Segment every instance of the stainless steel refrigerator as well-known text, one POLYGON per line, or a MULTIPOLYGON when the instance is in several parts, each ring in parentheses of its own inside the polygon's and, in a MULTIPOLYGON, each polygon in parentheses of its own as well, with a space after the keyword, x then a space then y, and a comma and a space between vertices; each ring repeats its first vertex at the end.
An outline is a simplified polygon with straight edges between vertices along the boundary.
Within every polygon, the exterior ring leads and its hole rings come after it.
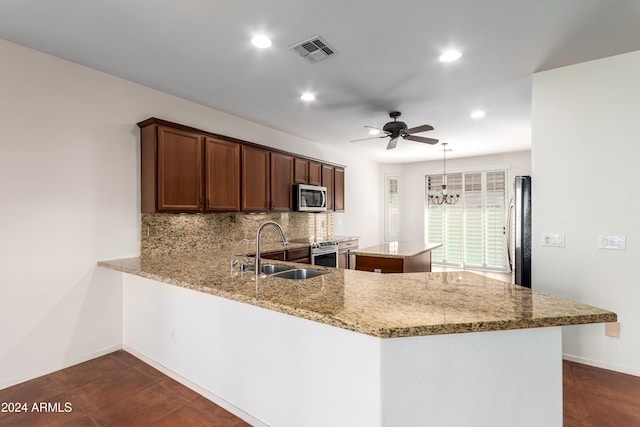
POLYGON ((507 238, 507 252, 514 283, 526 287, 531 288, 531 245, 532 241, 531 226, 531 176, 516 176, 514 182, 514 192, 509 206, 507 222, 508 227, 507 238))

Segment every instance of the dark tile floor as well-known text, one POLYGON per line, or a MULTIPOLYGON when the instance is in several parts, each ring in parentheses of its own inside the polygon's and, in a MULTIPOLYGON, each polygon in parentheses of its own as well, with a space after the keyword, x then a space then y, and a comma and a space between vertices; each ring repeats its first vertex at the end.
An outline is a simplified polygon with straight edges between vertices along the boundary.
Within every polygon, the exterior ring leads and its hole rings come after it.
MULTIPOLYGON (((0 412, 0 427, 39 426, 125 426, 129 427, 148 426, 202 426, 241 427, 249 424, 122 350, 112 353, 0 391, 0 405, 9 405, 13 403, 27 403, 26 412, 15 413, 0 412), (48 406, 40 407, 41 402, 48 406)), ((15 410, 7 407, 0 409, 15 410)))
MULTIPOLYGON (((0 412, 0 427, 37 426, 136 426, 170 426, 245 427, 249 424, 125 352, 119 351, 0 391, 0 410, 16 410, 7 405, 27 402, 26 412, 0 412)), ((603 427, 640 426, 640 378, 571 362, 563 361, 564 427, 603 427)))
POLYGON ((571 362, 563 361, 564 426, 565 427, 623 427, 640 426, 640 377, 628 375, 571 362))

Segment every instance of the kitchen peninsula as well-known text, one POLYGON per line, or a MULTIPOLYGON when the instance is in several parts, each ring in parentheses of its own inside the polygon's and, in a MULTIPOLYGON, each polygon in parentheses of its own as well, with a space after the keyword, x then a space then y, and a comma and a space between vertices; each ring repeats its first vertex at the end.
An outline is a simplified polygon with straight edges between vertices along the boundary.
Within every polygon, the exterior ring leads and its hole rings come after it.
POLYGON ((351 251, 351 255, 355 255, 356 261, 356 269, 359 270, 383 273, 431 272, 431 251, 442 246, 442 243, 423 243, 401 242, 395 241, 379 245, 351 251))
POLYGON ((319 267, 327 273, 307 280, 289 280, 263 275, 256 281, 253 272, 230 272, 229 252, 211 250, 100 262, 100 266, 119 272, 123 285, 123 347, 128 351, 177 378, 254 425, 284 426, 483 425, 562 426, 562 372, 561 326, 616 321, 615 313, 466 272, 385 274, 319 267))

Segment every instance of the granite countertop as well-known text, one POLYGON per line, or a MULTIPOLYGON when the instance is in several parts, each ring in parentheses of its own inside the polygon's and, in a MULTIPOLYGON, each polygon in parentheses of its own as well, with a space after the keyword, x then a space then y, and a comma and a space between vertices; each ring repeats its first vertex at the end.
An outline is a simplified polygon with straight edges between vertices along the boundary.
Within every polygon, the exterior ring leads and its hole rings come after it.
POLYGON ((367 256, 372 256, 384 258, 410 258, 428 251, 436 249, 443 245, 440 243, 424 243, 402 242, 391 242, 383 244, 354 250, 350 251, 352 255, 367 256))
MULTIPOLYGON (((312 268, 327 271, 327 274, 305 280, 290 280, 261 275, 256 285, 254 272, 230 272, 230 251, 213 251, 186 253, 182 255, 163 255, 98 262, 99 266, 140 276, 261 307, 357 332, 383 338, 433 335, 608 322, 617 321, 616 314, 608 311, 468 272, 383 274, 316 266, 312 268)), ((265 260, 264 263, 284 264, 296 268, 301 264, 265 260)))
POLYGON ((335 237, 334 235, 334 240, 338 242, 343 242, 355 240, 359 240, 361 238, 358 236, 344 236, 336 235, 335 237))

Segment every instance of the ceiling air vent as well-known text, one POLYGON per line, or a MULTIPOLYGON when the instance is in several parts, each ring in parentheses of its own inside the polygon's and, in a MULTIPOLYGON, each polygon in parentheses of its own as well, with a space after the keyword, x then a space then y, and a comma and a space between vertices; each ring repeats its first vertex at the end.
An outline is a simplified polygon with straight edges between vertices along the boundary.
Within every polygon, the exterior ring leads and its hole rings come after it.
POLYGON ((336 50, 332 47, 320 36, 317 35, 313 37, 298 43, 290 47, 290 49, 298 54, 311 63, 316 63, 329 57, 336 54, 336 50))

